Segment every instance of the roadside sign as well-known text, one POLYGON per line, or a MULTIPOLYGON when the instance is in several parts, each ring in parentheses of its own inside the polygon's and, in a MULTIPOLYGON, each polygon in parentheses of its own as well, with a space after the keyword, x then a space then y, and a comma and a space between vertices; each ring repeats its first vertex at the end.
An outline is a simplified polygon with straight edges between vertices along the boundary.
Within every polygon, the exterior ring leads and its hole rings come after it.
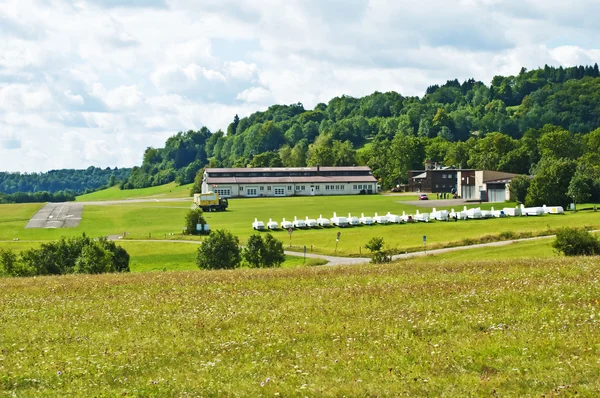
POLYGON ((423 241, 425 244, 427 240, 425 234, 423 237, 423 241))
POLYGON ((337 240, 339 240, 341 236, 341 232, 337 232, 337 240))
POLYGON ((288 228, 288 231, 289 235, 292 235, 293 230, 290 226, 290 228, 288 228))

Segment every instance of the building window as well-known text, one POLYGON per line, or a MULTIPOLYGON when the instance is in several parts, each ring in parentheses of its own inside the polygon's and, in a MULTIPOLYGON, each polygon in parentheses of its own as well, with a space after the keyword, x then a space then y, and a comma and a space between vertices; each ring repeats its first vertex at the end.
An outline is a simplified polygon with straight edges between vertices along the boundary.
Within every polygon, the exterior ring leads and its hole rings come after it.
POLYGON ((439 184, 435 184, 435 188, 439 188, 439 184))
POLYGON ((239 188, 240 191, 243 191, 243 187, 241 185, 239 188))
POLYGON ((288 186, 287 189, 288 191, 292 191, 292 186, 288 186))
POLYGON ((304 191, 305 190, 305 186, 301 186, 301 190, 304 191))
POLYGON ((325 190, 328 190, 326 191, 330 190, 330 186, 329 185, 325 185, 325 190))
POLYGON ((285 192, 284 188, 276 188, 278 187, 274 188, 274 194, 277 195, 285 195, 285 192))
POLYGON ((357 190, 357 185, 353 185, 353 190, 357 190))
POLYGON ((267 186, 267 191, 271 191, 271 186, 267 186))
POLYGON ((230 197, 231 195, 231 191, 229 188, 226 188, 222 189, 216 189, 213 191, 223 197, 230 197))
POLYGON ((264 186, 260 186, 260 191, 264 191, 264 186))
POLYGON ((295 190, 298 191, 300 191, 300 186, 295 186, 295 190))
POLYGON ((315 190, 318 191, 320 190, 320 186, 318 184, 316 187, 315 185, 315 190))

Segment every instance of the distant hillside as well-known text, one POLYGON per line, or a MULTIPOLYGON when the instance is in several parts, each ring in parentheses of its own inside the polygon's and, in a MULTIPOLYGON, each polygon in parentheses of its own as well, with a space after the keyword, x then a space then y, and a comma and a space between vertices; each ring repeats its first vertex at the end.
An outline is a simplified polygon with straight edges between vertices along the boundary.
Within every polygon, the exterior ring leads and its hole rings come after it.
POLYGON ((115 169, 108 168, 104 169, 91 166, 86 169, 80 170, 71 169, 53 170, 42 173, 17 173, 0 172, 0 193, 11 194, 19 192, 23 193, 44 192, 54 193, 62 191, 71 191, 75 194, 80 194, 97 190, 105 187, 114 185, 123 180, 128 178, 131 172, 131 168, 115 169))
POLYGON ((133 167, 131 176, 120 185, 126 189, 154 186, 174 181, 180 184, 191 183, 199 170, 206 166, 216 167, 336 165, 370 165, 385 188, 405 181, 407 169, 422 168, 425 157, 450 165, 489 168, 528 174, 541 157, 536 143, 543 133, 555 128, 577 141, 570 156, 581 156, 587 149, 581 137, 600 126, 600 73, 597 65, 566 68, 546 67, 530 71, 523 68, 517 76, 495 76, 489 86, 472 79, 462 82, 451 80, 440 86, 430 86, 423 97, 405 97, 396 92, 376 93, 360 98, 345 96, 333 98, 327 104, 321 103, 312 110, 305 109, 302 104, 274 105, 265 110, 240 119, 236 115, 226 131, 210 132, 205 126, 198 131, 181 132, 169 138, 163 148, 146 148, 141 167, 133 167))

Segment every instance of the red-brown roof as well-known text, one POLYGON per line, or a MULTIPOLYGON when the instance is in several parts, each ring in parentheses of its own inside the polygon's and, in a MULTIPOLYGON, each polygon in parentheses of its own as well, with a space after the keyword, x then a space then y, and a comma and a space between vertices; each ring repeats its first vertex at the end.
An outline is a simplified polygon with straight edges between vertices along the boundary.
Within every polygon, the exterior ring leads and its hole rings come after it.
MULTIPOLYGON (((215 172, 220 173, 226 173, 243 172, 247 173, 256 172, 309 172, 311 171, 316 172, 318 167, 278 167, 276 168, 204 168, 207 173, 215 172)), ((372 171, 368 166, 347 166, 345 167, 319 167, 320 171, 372 171)))
POLYGON ((378 181, 371 175, 365 176, 298 176, 276 177, 208 177, 205 181, 209 184, 275 184, 298 183, 344 183, 361 182, 374 183, 378 181))

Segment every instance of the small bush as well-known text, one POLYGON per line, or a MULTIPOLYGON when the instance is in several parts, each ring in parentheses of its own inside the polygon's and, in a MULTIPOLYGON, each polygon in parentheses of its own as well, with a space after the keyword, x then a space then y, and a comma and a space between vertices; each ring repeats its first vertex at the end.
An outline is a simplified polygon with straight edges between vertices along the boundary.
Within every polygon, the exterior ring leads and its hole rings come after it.
POLYGON ((273 237, 271 234, 267 234, 264 240, 260 234, 251 235, 243 252, 243 256, 250 266, 255 268, 262 267, 279 267, 285 260, 285 256, 282 242, 273 237))
POLYGON ((364 246, 371 251, 371 262, 375 264, 388 263, 392 261, 392 256, 388 252, 383 250, 384 244, 384 239, 381 237, 374 237, 364 246))
POLYGON ((577 228, 562 228, 557 231, 555 240, 552 245, 558 252, 567 256, 588 255, 600 255, 600 241, 586 230, 577 228))
POLYGON ((199 248, 196 257, 196 262, 198 267, 204 269, 232 269, 238 267, 241 261, 241 256, 239 246, 239 239, 230 232, 223 230, 217 230, 212 232, 199 248))
POLYGON ((499 237, 503 240, 510 240, 515 239, 517 238, 517 234, 513 231, 509 231, 511 230, 507 231, 504 231, 500 233, 499 237))

